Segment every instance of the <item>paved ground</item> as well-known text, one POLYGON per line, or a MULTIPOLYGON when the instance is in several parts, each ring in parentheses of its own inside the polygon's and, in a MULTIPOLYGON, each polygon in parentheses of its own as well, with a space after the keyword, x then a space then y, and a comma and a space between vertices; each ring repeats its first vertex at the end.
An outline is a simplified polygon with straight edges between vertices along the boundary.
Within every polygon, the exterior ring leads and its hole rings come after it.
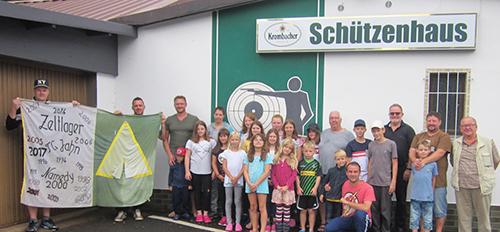
MULTIPOLYGON (((224 232, 225 227, 217 225, 218 220, 214 220, 210 225, 200 224, 193 221, 189 222, 181 220, 175 221, 166 217, 165 213, 161 212, 152 212, 147 210, 143 210, 144 221, 134 221, 130 211, 128 218, 123 222, 117 223, 113 220, 116 215, 115 208, 106 208, 94 207, 87 209, 83 209, 72 212, 54 216, 53 219, 60 227, 59 231, 84 232, 112 232, 116 231, 123 232, 134 232, 138 231, 157 232, 171 231, 178 232, 194 232, 207 231, 224 232)), ((17 225, 0 229, 0 232, 21 232, 25 230, 27 223, 17 225)), ((49 231, 44 229, 38 229, 42 232, 49 231)), ((290 231, 298 231, 297 227, 290 231)), ((248 232, 249 230, 244 229, 244 232, 248 232)))
MULTIPOLYGON (((116 231, 125 232, 133 232, 140 231, 157 232, 172 231, 181 232, 218 231, 223 231, 224 227, 216 226, 216 222, 212 227, 207 227, 203 225, 195 223, 191 223, 184 221, 176 221, 154 212, 144 212, 143 214, 145 217, 144 221, 135 221, 132 217, 128 217, 124 222, 116 223, 113 220, 116 215, 116 212, 114 208, 103 208, 96 207, 88 209, 84 209, 60 215, 53 216, 54 221, 60 226, 59 231, 84 232, 112 232, 116 231)), ((27 223, 17 225, 0 229, 0 232, 21 232, 25 230, 27 223)), ((42 232, 50 230, 40 229, 38 230, 42 232)))

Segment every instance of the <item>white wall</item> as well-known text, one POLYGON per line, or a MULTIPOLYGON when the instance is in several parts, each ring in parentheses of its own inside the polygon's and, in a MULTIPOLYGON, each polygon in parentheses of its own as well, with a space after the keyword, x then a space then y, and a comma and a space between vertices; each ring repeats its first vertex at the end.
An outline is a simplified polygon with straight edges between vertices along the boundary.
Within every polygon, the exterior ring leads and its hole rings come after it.
POLYGON ((115 107, 115 77, 111 75, 99 73, 98 72, 96 76, 97 94, 97 106, 98 108, 113 112, 115 107))
MULTIPOLYGON (((187 98, 188 104, 187 111, 205 121, 210 121, 211 109, 211 71, 212 21, 211 12, 199 15, 183 18, 139 28, 139 37, 135 39, 120 37, 119 44, 119 74, 115 79, 115 95, 116 109, 121 109, 124 113, 132 114, 131 102, 134 97, 139 96, 144 99, 146 107, 145 114, 151 114, 162 111, 166 116, 174 114, 173 100, 176 95, 183 95, 187 98)), ((155 189, 168 189, 167 181, 168 173, 168 162, 161 141, 158 141, 157 158, 155 173, 155 189)))
MULTIPOLYGON (((344 127, 351 130, 353 122, 358 118, 363 118, 369 126, 373 120, 389 121, 388 112, 388 107, 395 102, 400 103, 404 109, 404 121, 412 126, 417 133, 425 131, 424 116, 424 105, 425 77, 427 68, 471 68, 470 110, 469 114, 477 119, 479 126, 478 133, 492 138, 500 145, 500 137, 497 116, 500 112, 496 104, 487 104, 500 99, 500 93, 497 89, 500 84, 497 69, 500 51, 497 40, 500 32, 497 28, 499 1, 398 1, 394 0, 392 8, 386 8, 383 1, 373 1, 355 0, 344 2, 345 9, 342 13, 336 10, 341 1, 326 1, 325 16, 395 15, 408 14, 443 13, 463 13, 478 12, 477 50, 473 51, 391 51, 326 53, 325 57, 324 110, 323 124, 325 128, 329 127, 328 120, 328 113, 333 110, 339 110, 342 114, 344 127)), ((448 202, 455 202, 454 191, 448 180, 448 202)), ((495 191, 493 195, 493 204, 500 205, 500 191, 495 191)), ((500 188, 500 171, 497 171, 497 189, 500 188)), ((368 130, 366 137, 374 138, 368 130)), ((450 165, 448 175, 452 169, 450 165)))

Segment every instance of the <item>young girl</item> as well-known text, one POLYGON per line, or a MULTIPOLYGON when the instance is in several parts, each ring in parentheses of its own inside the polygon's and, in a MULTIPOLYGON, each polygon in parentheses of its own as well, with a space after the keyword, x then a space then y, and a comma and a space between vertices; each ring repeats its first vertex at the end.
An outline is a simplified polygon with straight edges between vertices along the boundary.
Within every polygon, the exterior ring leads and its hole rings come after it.
POLYGON ((251 123, 252 123, 257 120, 256 116, 252 112, 245 114, 244 119, 242 122, 242 129, 240 133, 241 140, 241 144, 242 143, 247 140, 247 139, 249 136, 248 134, 250 129, 251 123))
MULTIPOLYGON (((307 138, 306 136, 305 142, 310 141, 314 142, 315 146, 315 153, 313 157, 317 160, 319 161, 319 144, 321 140, 321 133, 318 124, 314 123, 312 123, 308 125, 307 132, 307 138)), ((302 148, 301 150, 303 151, 304 149, 302 148)))
MULTIPOLYGON (((270 191, 267 198, 267 203, 268 223, 266 227, 266 231, 276 231, 276 227, 274 223, 273 225, 273 221, 275 214, 275 204, 271 202, 274 186, 273 188, 273 183, 271 178, 271 174, 270 174, 268 179, 269 191, 270 191)), ((273 128, 267 132, 268 149, 269 159, 274 160, 275 155, 280 146, 279 139, 279 131, 273 128)))
MULTIPOLYGON (((221 128, 218 133, 218 137, 217 144, 212 151, 212 167, 213 171, 212 175, 211 202, 211 209, 213 214, 215 215, 219 214, 224 215, 224 207, 225 192, 223 184, 225 176, 225 173, 222 167, 222 158, 221 154, 228 148, 229 134, 230 134, 229 130, 225 128, 221 128)), ((226 226, 226 218, 227 217, 223 216, 219 222, 219 225, 226 226)))
POLYGON ((261 232, 265 232, 265 227, 267 220, 266 201, 269 191, 267 182, 265 181, 268 177, 272 163, 271 159, 267 157, 267 143, 265 135, 260 132, 252 137, 248 154, 245 158, 243 167, 244 171, 244 177, 247 184, 246 189, 250 203, 250 214, 253 231, 257 232, 259 227, 257 206, 259 207, 260 215, 261 232))
MULTIPOLYGON (((248 153, 249 147, 251 143, 252 136, 258 133, 264 133, 263 127, 261 123, 258 121, 253 121, 249 126, 248 138, 247 139, 242 145, 242 150, 243 150, 248 153)), ((243 197, 243 211, 246 216, 248 216, 250 207, 248 196, 246 193, 243 197)), ((246 225, 246 229, 251 229, 251 223, 250 223, 246 225)))
POLYGON ((259 121, 255 121, 251 123, 249 132, 247 140, 243 142, 242 149, 246 152, 248 152, 248 149, 250 145, 250 140, 253 136, 254 135, 258 133, 264 133, 264 131, 262 123, 259 121))
POLYGON ((192 181, 192 183, 195 199, 195 204, 197 212, 196 221, 199 222, 211 223, 211 219, 208 215, 210 208, 210 194, 209 190, 211 186, 211 175, 212 171, 211 158, 211 152, 217 142, 208 136, 206 124, 202 121, 197 121, 195 124, 193 134, 191 139, 186 142, 185 171, 186 169, 185 178, 192 181))
POLYGON ((295 149, 297 150, 297 159, 299 160, 301 159, 302 151, 301 147, 303 143, 301 139, 299 139, 298 134, 296 128, 295 122, 293 120, 289 119, 285 121, 285 122, 283 125, 284 134, 283 139, 289 138, 292 139, 295 145, 295 149))
POLYGON ((274 159, 271 173, 274 189, 272 198, 272 202, 276 204, 276 232, 288 232, 290 228, 290 207, 295 201, 294 183, 297 175, 297 167, 298 161, 296 157, 295 143, 292 139, 288 138, 284 139, 274 159))
POLYGON ((232 126, 228 123, 223 121, 224 118, 226 114, 225 111, 224 107, 220 106, 217 106, 214 111, 214 122, 213 123, 208 125, 208 133, 210 137, 214 138, 218 138, 218 132, 223 128, 228 129, 229 133, 233 132, 233 130, 232 126))
POLYGON ((241 221, 242 205, 241 198, 242 194, 243 182, 243 162, 247 154, 242 150, 239 149, 240 143, 240 137, 238 132, 232 132, 229 137, 229 144, 228 149, 221 154, 221 156, 223 159, 223 169, 226 174, 225 176, 224 183, 226 198, 225 206, 227 222, 226 231, 233 231, 232 209, 233 197, 234 192, 235 212, 236 216, 235 219, 236 223, 235 227, 235 231, 242 231, 241 221))

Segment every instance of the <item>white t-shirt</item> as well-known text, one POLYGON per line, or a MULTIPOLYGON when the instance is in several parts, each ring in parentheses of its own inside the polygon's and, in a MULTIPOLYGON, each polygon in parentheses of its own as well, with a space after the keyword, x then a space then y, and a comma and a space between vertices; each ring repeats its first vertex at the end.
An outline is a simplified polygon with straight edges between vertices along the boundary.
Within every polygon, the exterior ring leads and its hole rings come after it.
POLYGON ((211 154, 212 149, 217 145, 214 139, 210 139, 210 141, 206 141, 206 140, 195 143, 191 140, 188 140, 185 147, 191 150, 190 165, 190 171, 195 174, 202 175, 211 174, 212 171, 211 154))
MULTIPOLYGON (((229 172, 232 176, 237 176, 241 171, 243 166, 243 162, 246 156, 247 155, 245 151, 241 150, 234 152, 228 149, 227 148, 220 156, 227 161, 227 168, 229 172)), ((224 187, 232 187, 233 185, 228 175, 225 175, 224 183, 224 187)), ((243 174, 238 180, 236 186, 243 186, 243 174)))

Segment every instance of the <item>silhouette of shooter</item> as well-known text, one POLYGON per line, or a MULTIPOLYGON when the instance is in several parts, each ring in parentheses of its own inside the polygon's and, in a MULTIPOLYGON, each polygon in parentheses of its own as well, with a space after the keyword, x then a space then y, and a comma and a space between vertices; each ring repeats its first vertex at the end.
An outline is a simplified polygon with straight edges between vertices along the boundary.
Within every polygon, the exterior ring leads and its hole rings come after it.
POLYGON ((289 91, 278 91, 274 92, 268 91, 263 91, 256 89, 244 89, 250 92, 253 92, 257 95, 263 95, 284 98, 287 112, 286 119, 291 119, 295 122, 297 126, 297 130, 298 134, 303 135, 303 128, 308 121, 313 117, 313 114, 310 106, 308 93, 304 91, 300 90, 302 86, 302 82, 300 78, 296 76, 294 76, 289 79, 287 84, 289 91), (301 118, 302 109, 304 109, 305 116, 301 118))

